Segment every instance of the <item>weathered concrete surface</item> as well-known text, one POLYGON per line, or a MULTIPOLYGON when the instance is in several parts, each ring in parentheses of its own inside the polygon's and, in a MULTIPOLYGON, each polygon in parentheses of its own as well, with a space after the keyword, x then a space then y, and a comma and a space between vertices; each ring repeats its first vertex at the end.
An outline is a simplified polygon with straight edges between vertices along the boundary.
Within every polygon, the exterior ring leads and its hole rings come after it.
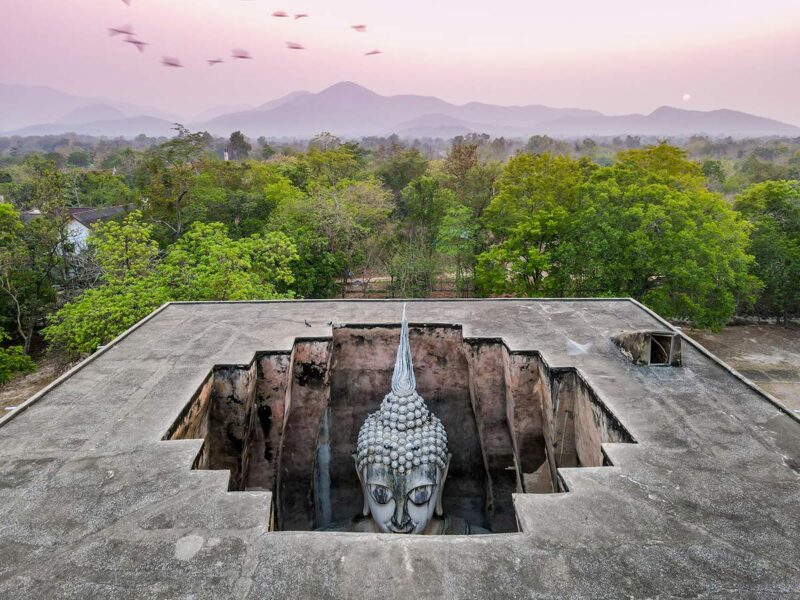
POLYGON ((788 328, 776 325, 751 325, 731 325, 716 333, 706 330, 684 330, 686 334, 693 338, 760 387, 778 398, 800 416, 800 328, 795 324, 788 328))
MULTIPOLYGON (((515 491, 522 491, 514 454, 514 449, 507 412, 506 399, 507 395, 502 343, 465 343, 465 352, 470 363, 469 376, 471 402, 479 435, 485 469, 488 475, 487 506, 489 529, 494 532, 517 532, 512 496, 515 491)), ((529 404, 540 405, 539 401, 533 401, 529 404)))
POLYGON ((462 324, 465 337, 502 337, 511 350, 538 350, 550 368, 573 366, 639 443, 602 446, 615 466, 559 470, 568 494, 519 494, 514 499, 523 533, 455 538, 414 538, 352 534, 268 533, 269 493, 228 491, 228 472, 190 470, 203 442, 160 440, 216 364, 249 364, 257 351, 291 350, 295 336, 331 336, 328 323, 396 323, 401 307, 399 302, 343 302, 192 304, 170 306, 0 428, 0 598, 450 598, 799 597, 800 591, 800 424, 686 342, 683 347, 683 368, 636 367, 611 343, 610 336, 621 330, 664 326, 634 303, 623 301, 497 301, 425 301, 409 305, 410 321, 462 324), (568 356, 567 339, 592 346, 587 354, 568 356))
POLYGON ((282 502, 277 511, 279 528, 289 530, 309 530, 314 520, 314 508, 312 489, 316 444, 323 414, 328 404, 330 391, 327 382, 330 359, 330 341, 311 341, 295 345, 290 377, 292 391, 287 397, 284 419, 284 429, 278 461, 280 468, 277 484, 281 491, 282 502))
POLYGON ((287 353, 275 353, 262 356, 259 360, 259 377, 257 381, 255 402, 250 417, 250 433, 246 449, 247 467, 242 469, 246 474, 246 488, 253 490, 272 490, 277 476, 273 466, 280 447, 282 436, 291 355, 287 353))

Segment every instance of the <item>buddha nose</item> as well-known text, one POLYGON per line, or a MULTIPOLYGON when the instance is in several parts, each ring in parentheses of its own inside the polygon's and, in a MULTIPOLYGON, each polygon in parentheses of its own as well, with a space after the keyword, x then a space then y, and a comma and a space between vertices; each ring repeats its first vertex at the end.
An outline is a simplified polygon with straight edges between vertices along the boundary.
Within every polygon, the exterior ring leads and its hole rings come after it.
POLYGON ((405 527, 408 523, 410 519, 410 514, 409 516, 406 510, 406 502, 396 502, 395 510, 394 514, 392 518, 392 523, 395 527, 400 528, 405 527))

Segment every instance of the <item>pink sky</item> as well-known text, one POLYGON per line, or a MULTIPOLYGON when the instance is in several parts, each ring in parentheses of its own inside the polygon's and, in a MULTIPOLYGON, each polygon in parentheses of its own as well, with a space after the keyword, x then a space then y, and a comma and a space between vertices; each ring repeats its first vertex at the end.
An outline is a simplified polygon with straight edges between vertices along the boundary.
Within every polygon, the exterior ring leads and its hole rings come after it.
POLYGON ((132 0, 129 8, 120 0, 0 0, 0 83, 47 85, 80 95, 108 97, 157 106, 186 116, 218 104, 257 104, 298 89, 316 91, 341 80, 352 80, 383 94, 409 93, 430 94, 457 103, 475 100, 504 104, 540 104, 594 108, 607 113, 646 112, 665 104, 701 109, 733 108, 800 124, 800 0, 604 0, 507 0, 494 2, 461 0, 132 0), (142 56, 133 47, 107 35, 106 27, 128 24, 150 45, 142 56), (272 11, 309 12, 311 18, 298 21, 270 17, 272 11), (249 49, 255 60, 230 63, 230 50, 239 47, 249 49), (158 64, 162 55, 180 57, 187 69, 167 69, 158 64), (220 56, 229 62, 209 69, 203 60, 220 56), (286 50, 287 40, 306 45, 306 51, 286 50), (352 32, 350 24, 367 23, 368 33, 352 32), (371 58, 362 54, 377 47, 385 53, 371 58))

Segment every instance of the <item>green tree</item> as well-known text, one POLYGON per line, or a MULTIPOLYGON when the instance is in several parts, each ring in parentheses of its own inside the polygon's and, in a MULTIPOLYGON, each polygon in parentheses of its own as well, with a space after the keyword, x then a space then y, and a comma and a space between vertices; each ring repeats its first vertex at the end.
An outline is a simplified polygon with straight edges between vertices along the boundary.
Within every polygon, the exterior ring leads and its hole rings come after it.
POLYGON ((75 150, 68 155, 67 162, 70 166, 79 167, 88 167, 91 162, 91 158, 89 154, 82 150, 75 150))
POLYGON ((257 139, 259 146, 259 155, 262 160, 267 160, 274 156, 277 152, 267 141, 266 137, 262 136, 257 139))
POLYGON ((476 285, 483 294, 509 294, 525 296, 535 296, 544 294, 544 279, 550 268, 550 253, 561 241, 569 220, 579 208, 580 191, 590 166, 586 161, 577 161, 567 156, 556 156, 545 153, 540 155, 520 154, 509 160, 497 182, 497 193, 484 212, 484 220, 493 245, 477 258, 476 285))
POLYGON ((107 343, 167 301, 227 300, 248 300, 292 297, 293 267, 298 255, 292 242, 280 232, 231 240, 222 224, 193 223, 181 239, 170 247, 163 261, 154 262, 155 246, 150 227, 141 223, 137 214, 133 213, 117 227, 104 226, 93 233, 92 246, 97 249, 98 260, 104 267, 104 283, 99 287, 88 290, 56 312, 43 332, 45 338, 52 346, 61 347, 72 354, 88 353, 107 343))
POLYGON ((450 190, 443 187, 438 180, 430 176, 421 176, 410 182, 403 190, 398 211, 404 222, 406 238, 416 240, 431 253, 435 249, 437 236, 444 216, 449 208, 456 205, 455 194, 450 190))
POLYGON ((465 295, 472 291, 471 283, 474 277, 475 264, 480 242, 480 228, 478 223, 474 218, 470 209, 462 205, 448 207, 440 225, 437 240, 437 250, 453 260, 456 280, 456 287, 460 294, 465 295))
POLYGON ((252 148, 251 144, 247 140, 241 131, 235 131, 230 136, 228 146, 228 150, 231 160, 242 160, 247 159, 252 148))
POLYGON ((500 180, 500 190, 487 211, 488 224, 497 241, 478 257, 477 284, 486 293, 569 296, 633 296, 667 317, 686 318, 699 326, 720 327, 733 315, 737 307, 753 301, 759 282, 747 272, 753 259, 747 252, 749 227, 722 197, 707 190, 700 166, 687 160, 683 152, 666 144, 650 148, 622 152, 612 167, 599 168, 562 158, 521 156, 511 160, 500 180))
POLYGON ((707 179, 713 191, 721 191, 724 187, 726 179, 725 172, 720 160, 705 160, 702 164, 702 172, 707 179))
POLYGON ((291 285, 294 281, 292 267, 298 257, 294 246, 285 234, 277 232, 235 240, 230 238, 224 225, 217 223, 198 223, 193 224, 181 238, 170 249, 156 273, 161 285, 167 289, 170 299, 179 301, 202 300, 241 300, 291 297, 291 285))
POLYGON ((309 143, 309 150, 325 151, 337 149, 343 144, 340 138, 328 132, 322 132, 314 137, 309 143))
POLYGON ((336 186, 339 182, 356 180, 361 179, 362 173, 366 165, 366 159, 365 152, 356 144, 347 144, 335 145, 331 142, 327 141, 319 146, 315 141, 311 143, 306 154, 301 157, 300 161, 305 172, 305 181, 299 182, 302 189, 310 190, 314 187, 325 186, 336 186))
MULTIPOLYGON (((23 347, 18 345, 13 345, 5 347, 0 345, 0 385, 5 383, 18 373, 26 373, 33 372, 36 367, 34 362, 25 352, 23 347)), ((9 341, 12 338, 2 329, 0 329, 0 344, 9 341)))
POLYGON ((375 238, 384 237, 392 209, 391 194, 375 180, 358 181, 342 180, 335 186, 318 186, 309 194, 295 194, 283 199, 270 218, 268 229, 275 231, 283 231, 297 244, 300 257, 296 272, 298 294, 308 297, 329 297, 342 290, 341 286, 362 269, 368 267, 368 258, 380 255, 367 250, 374 247, 375 238))
POLYGON ((377 167, 377 177, 391 190, 398 196, 410 182, 426 173, 428 165, 424 157, 415 149, 408 149, 401 147, 394 147, 389 154, 377 167))
POLYGON ((546 135, 533 135, 528 141, 524 149, 528 154, 568 154, 569 147, 567 143, 552 138, 546 135))
MULTIPOLYGON (((44 155, 44 158, 48 161, 52 162, 56 168, 61 169, 65 166, 66 160, 62 154, 58 152, 52 151, 54 152, 49 152, 44 155)), ((80 154, 76 159, 81 162, 80 154)), ((85 165, 78 165, 81 166, 87 166, 85 165)))
POLYGON ((597 150, 598 144, 594 139, 590 138, 586 138, 580 143, 576 145, 576 150, 588 156, 593 156, 597 150))
POLYGON ((478 144, 462 144, 454 143, 451 148, 444 162, 444 170, 454 181, 454 190, 462 200, 467 196, 467 192, 470 172, 479 165, 478 144))
POLYGON ((125 205, 133 202, 135 198, 134 193, 125 182, 123 177, 104 171, 88 171, 84 172, 77 172, 72 178, 68 193, 70 204, 77 206, 104 207, 106 206, 125 205))
POLYGON ((23 223, 18 212, 10 203, 0 203, 0 297, 4 302, 3 314, 11 323, 11 327, 23 342, 23 347, 26 353, 30 352, 32 340, 37 326, 56 305, 58 299, 56 287, 64 288, 72 275, 69 259, 73 249, 67 233, 67 223, 70 219, 65 200, 66 195, 64 177, 47 161, 33 159, 26 164, 29 171, 26 187, 27 201, 38 209, 38 213, 29 217, 28 223, 23 223))
POLYGON ((772 180, 779 180, 786 179, 788 174, 788 170, 786 166, 772 162, 763 161, 759 160, 755 154, 750 154, 738 167, 738 174, 741 181, 746 185, 772 180))
POLYGON ((776 317, 787 325, 789 317, 800 312, 800 181, 770 181, 751 186, 737 198, 735 206, 753 226, 750 250, 755 256, 753 272, 765 285, 757 307, 763 314, 776 317))
POLYGON ((493 196, 495 181, 501 170, 500 162, 482 162, 479 155, 479 146, 475 143, 454 143, 442 166, 445 177, 444 184, 455 193, 459 203, 470 207, 477 218, 481 215, 493 196))
POLYGON ((429 297, 433 290, 437 268, 436 256, 431 254, 428 249, 413 239, 397 248, 389 263, 388 268, 394 295, 400 297, 429 297))
POLYGON ((187 204, 193 199, 190 193, 192 183, 201 169, 201 159, 205 156, 207 140, 205 133, 192 133, 180 125, 176 125, 178 135, 172 139, 147 150, 142 160, 137 167, 135 178, 137 185, 143 192, 143 204, 146 215, 169 232, 163 239, 177 239, 183 232, 186 225, 185 214, 187 204))
POLYGON ((147 276, 151 273, 158 255, 158 245, 152 237, 152 226, 143 222, 141 212, 135 211, 129 214, 121 221, 109 221, 95 226, 89 241, 106 282, 113 283, 122 283, 131 279, 136 279, 147 276))
POLYGON ((88 290, 50 316, 49 323, 42 331, 44 337, 51 347, 60 348, 74 356, 94 352, 99 346, 107 344, 161 305, 170 299, 163 287, 157 286, 151 278, 131 279, 123 283, 112 283, 88 290))
POLYGON ((568 229, 570 243, 559 246, 552 259, 558 270, 548 282, 551 293, 570 295, 612 295, 633 296, 667 317, 686 319, 697 325, 716 328, 723 326, 740 306, 752 302, 758 290, 758 281, 748 273, 753 259, 747 252, 749 227, 722 197, 707 190, 699 165, 687 160, 683 151, 663 144, 649 149, 621 153, 615 165, 594 174, 583 189, 583 205, 568 229))
POLYGON ((262 231, 271 213, 284 197, 301 193, 282 172, 278 165, 252 162, 227 162, 216 160, 206 160, 199 165, 199 172, 190 182, 190 200, 183 215, 185 224, 197 221, 225 223, 233 237, 244 237, 262 231))

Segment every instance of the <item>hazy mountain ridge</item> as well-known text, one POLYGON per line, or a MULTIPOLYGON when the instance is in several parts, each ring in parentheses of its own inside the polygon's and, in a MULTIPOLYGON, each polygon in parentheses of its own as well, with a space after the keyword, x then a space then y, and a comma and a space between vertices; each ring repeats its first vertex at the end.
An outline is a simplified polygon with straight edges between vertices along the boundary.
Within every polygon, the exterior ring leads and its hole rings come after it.
POLYGON ((277 137, 308 137, 325 130, 352 137, 393 133, 418 136, 441 136, 441 131, 483 132, 495 135, 511 135, 523 137, 530 135, 539 123, 563 117, 603 116, 596 111, 552 108, 540 105, 506 107, 473 102, 458 106, 432 96, 412 95, 383 96, 352 82, 342 82, 315 94, 304 94, 287 99, 274 108, 234 113, 204 122, 192 124, 193 129, 203 129, 219 135, 238 129, 253 137, 263 135, 277 137), (434 121, 437 116, 442 117, 439 122, 434 121))
POLYGON ((138 116, 121 119, 115 119, 73 124, 49 123, 30 126, 14 131, 13 135, 28 136, 61 135, 71 133, 101 137, 118 137, 133 138, 142 134, 152 137, 171 137, 175 135, 175 122, 148 116, 138 116))
POLYGON ((308 138, 326 130, 343 137, 398 134, 403 137, 447 137, 470 133, 486 133, 493 136, 525 138, 538 133, 565 137, 622 135, 679 136, 702 134, 714 136, 799 136, 800 127, 734 110, 695 111, 664 106, 648 114, 608 116, 594 110, 549 107, 541 105, 504 106, 475 102, 457 105, 432 96, 414 95, 383 96, 353 82, 342 82, 316 93, 297 91, 247 110, 235 110, 243 105, 215 107, 200 114, 214 117, 183 120, 165 113, 129 104, 80 97, 44 87, 30 88, 0 84, 0 129, 19 135, 39 135, 76 133, 99 136, 171 136, 175 121, 184 121, 191 130, 203 130, 225 137, 239 129, 249 137, 308 138), (40 119, 22 126, 7 125, 12 121, 30 121, 35 115, 40 119))
POLYGON ((800 128, 783 122, 738 111, 723 109, 708 111, 687 110, 664 106, 647 115, 636 114, 616 116, 586 117, 569 117, 559 119, 542 124, 540 133, 565 136, 588 135, 606 136, 627 134, 636 135, 661 135, 684 136, 699 134, 718 136, 730 135, 736 137, 779 136, 800 136, 800 128))
POLYGON ((100 121, 107 121, 127 118, 127 115, 118 109, 107 104, 95 104, 87 106, 83 106, 75 109, 58 119, 58 124, 79 124, 100 121))
POLYGON ((238 112, 251 110, 254 108, 252 105, 244 103, 237 103, 239 104, 222 105, 218 105, 210 107, 195 114, 191 120, 192 121, 203 121, 213 119, 223 115, 238 112))
POLYGON ((71 123, 78 123, 80 112, 93 106, 102 107, 102 114, 83 122, 111 120, 109 109, 116 111, 124 118, 145 115, 169 121, 177 120, 176 116, 167 111, 148 106, 143 106, 128 102, 98 98, 85 97, 60 91, 46 86, 25 86, 4 84, 0 83, 0 128, 2 132, 22 129, 28 126, 61 123, 66 119, 71 123))

